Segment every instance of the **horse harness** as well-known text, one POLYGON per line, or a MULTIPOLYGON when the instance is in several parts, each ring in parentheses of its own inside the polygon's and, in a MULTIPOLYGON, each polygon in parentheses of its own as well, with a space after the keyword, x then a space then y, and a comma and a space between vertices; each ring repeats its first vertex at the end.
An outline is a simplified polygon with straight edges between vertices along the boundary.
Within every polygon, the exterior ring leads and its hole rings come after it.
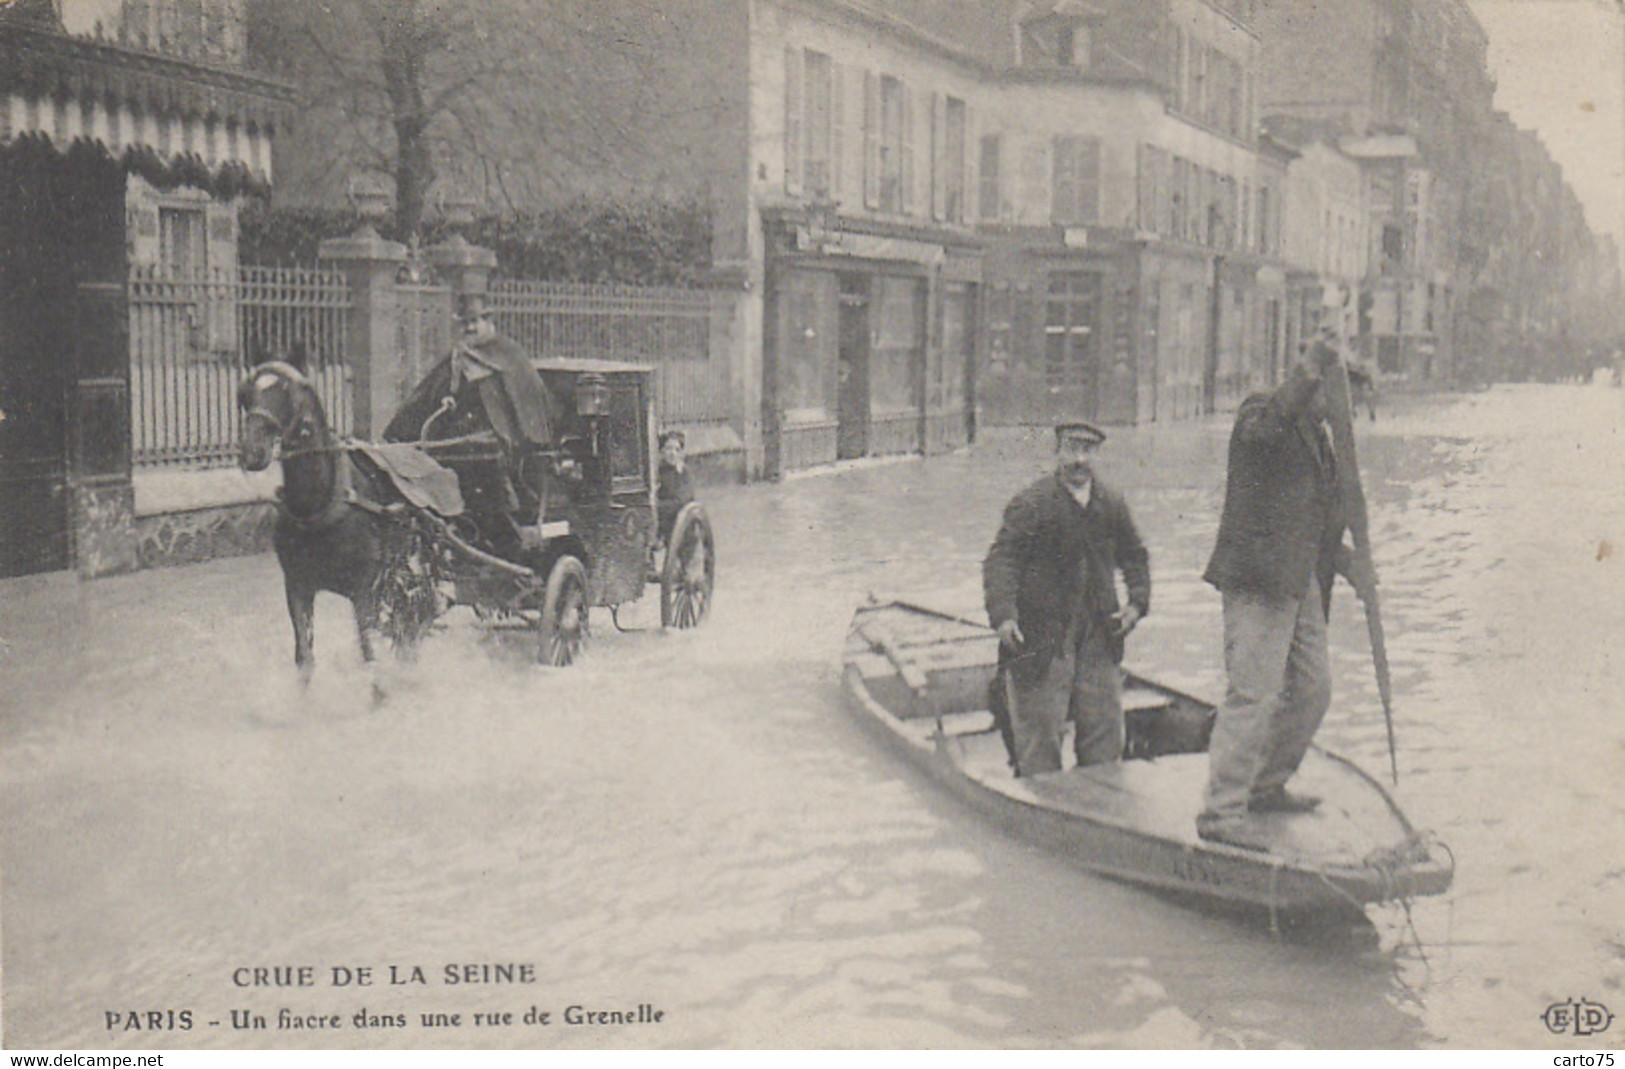
MULTIPOLYGON (((245 424, 257 418, 270 425, 276 432, 281 448, 280 455, 283 462, 305 456, 320 455, 339 455, 342 459, 335 462, 333 483, 328 502, 313 515, 301 515, 290 508, 278 489, 278 509, 285 517, 302 529, 314 530, 329 526, 338 520, 346 506, 352 504, 374 511, 370 504, 358 495, 351 484, 346 445, 332 440, 330 432, 323 434, 323 429, 308 413, 300 414, 296 409, 291 426, 286 426, 277 414, 259 402, 257 394, 255 404, 246 411, 245 424)), ((309 388, 307 383, 282 375, 283 382, 309 388)))

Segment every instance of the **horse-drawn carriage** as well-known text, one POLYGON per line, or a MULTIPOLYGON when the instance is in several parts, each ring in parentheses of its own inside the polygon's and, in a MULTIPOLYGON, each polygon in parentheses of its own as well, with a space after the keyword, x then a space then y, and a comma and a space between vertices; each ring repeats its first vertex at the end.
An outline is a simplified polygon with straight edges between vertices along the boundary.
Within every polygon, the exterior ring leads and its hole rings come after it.
POLYGON ((660 585, 662 626, 692 628, 708 615, 715 574, 714 542, 706 511, 692 501, 661 523, 651 368, 604 360, 532 359, 508 339, 488 336, 459 345, 409 395, 376 443, 341 443, 333 439, 308 381, 285 364, 260 365, 243 384, 239 399, 246 413, 241 461, 252 470, 269 465, 272 442, 280 440, 284 482, 276 539, 296 637, 296 660, 307 677, 313 660, 309 630, 314 592, 326 588, 353 602, 365 659, 371 660, 368 632, 377 630, 406 645, 452 604, 468 605, 482 618, 533 624, 541 662, 559 666, 573 662, 588 637, 591 608, 616 608, 639 598, 650 582, 660 585))

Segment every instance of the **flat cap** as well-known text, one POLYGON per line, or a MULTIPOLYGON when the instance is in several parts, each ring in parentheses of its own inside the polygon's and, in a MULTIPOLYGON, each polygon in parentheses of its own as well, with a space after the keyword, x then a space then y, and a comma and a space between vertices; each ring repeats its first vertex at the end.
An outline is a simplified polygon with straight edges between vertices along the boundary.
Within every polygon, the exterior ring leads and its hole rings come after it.
POLYGON ((1057 445, 1069 440, 1078 440, 1090 445, 1098 445, 1106 440, 1106 433, 1091 423, 1081 421, 1057 423, 1054 427, 1057 445))

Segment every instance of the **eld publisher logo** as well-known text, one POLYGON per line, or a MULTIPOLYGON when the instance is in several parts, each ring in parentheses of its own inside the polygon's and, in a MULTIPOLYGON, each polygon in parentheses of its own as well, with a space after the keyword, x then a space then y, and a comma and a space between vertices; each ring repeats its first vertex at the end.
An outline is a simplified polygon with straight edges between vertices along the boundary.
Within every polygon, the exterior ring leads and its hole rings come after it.
POLYGON ((1554 1003, 1545 1010, 1542 1019, 1549 1031, 1555 1034, 1570 1033, 1577 1036, 1588 1036, 1606 1031, 1613 1019, 1613 1014, 1604 1005, 1584 999, 1554 1003))

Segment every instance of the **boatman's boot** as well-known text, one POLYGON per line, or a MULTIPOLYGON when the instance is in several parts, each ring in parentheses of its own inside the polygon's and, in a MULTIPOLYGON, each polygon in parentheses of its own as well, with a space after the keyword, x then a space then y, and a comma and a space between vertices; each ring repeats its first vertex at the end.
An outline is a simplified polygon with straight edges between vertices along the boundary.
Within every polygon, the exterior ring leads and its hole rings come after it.
POLYGON ((1257 813, 1301 814, 1311 812, 1319 806, 1321 799, 1315 796, 1288 791, 1283 785, 1252 795, 1249 804, 1250 811, 1257 813))
POLYGON ((1215 819, 1197 819, 1197 835, 1203 840, 1259 852, 1268 852, 1270 848, 1269 840, 1261 830, 1251 825, 1245 818, 1215 819))

